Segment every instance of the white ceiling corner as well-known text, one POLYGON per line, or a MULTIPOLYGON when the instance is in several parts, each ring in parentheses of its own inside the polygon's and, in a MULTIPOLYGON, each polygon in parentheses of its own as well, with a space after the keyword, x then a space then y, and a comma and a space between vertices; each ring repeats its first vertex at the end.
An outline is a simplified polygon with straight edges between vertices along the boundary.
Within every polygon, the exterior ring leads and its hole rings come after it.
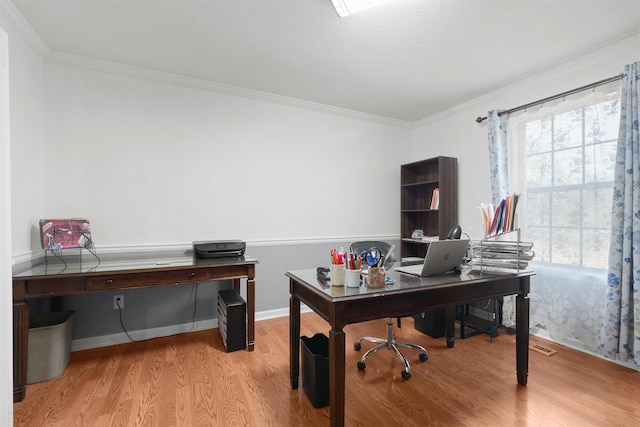
POLYGON ((175 0, 151 1, 121 0, 1 0, 0 10, 37 51, 54 61, 173 81, 209 89, 329 111, 336 111, 371 120, 383 120, 396 125, 407 126, 573 58, 640 33, 640 0, 396 0, 345 18, 338 18, 329 0, 175 0))

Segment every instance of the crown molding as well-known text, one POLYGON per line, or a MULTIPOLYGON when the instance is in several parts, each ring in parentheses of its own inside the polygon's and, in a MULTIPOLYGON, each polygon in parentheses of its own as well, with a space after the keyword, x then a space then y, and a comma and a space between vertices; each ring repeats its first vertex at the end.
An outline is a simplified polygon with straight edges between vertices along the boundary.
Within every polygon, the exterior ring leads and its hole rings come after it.
POLYGON ((94 71, 103 72, 192 88, 289 106, 361 120, 388 126, 411 129, 415 126, 412 122, 381 116, 290 97, 199 79, 112 62, 55 51, 51 50, 22 16, 10 0, 0 0, 0 16, 5 19, 7 23, 30 48, 46 62, 78 67, 94 71))
POLYGON ((102 72, 169 84, 188 87, 208 91, 273 103, 342 116, 375 123, 407 129, 413 128, 413 123, 406 121, 356 111, 314 102, 225 84, 164 72, 97 59, 55 51, 49 51, 46 57, 46 62, 81 68, 93 71, 102 72))
POLYGON ((50 50, 44 42, 18 11, 10 0, 0 0, 0 15, 11 29, 41 58, 45 58, 49 54, 50 50))

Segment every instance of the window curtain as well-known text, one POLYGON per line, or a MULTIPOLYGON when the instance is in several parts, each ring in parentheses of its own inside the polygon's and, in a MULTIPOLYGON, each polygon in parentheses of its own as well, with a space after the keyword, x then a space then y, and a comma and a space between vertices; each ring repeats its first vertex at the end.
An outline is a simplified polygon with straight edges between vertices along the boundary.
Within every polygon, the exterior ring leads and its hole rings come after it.
POLYGON ((600 332, 598 349, 602 355, 625 362, 632 360, 640 367, 640 174, 640 149, 639 118, 640 100, 638 96, 638 82, 640 78, 639 62, 625 66, 622 80, 620 122, 616 161, 611 223, 611 236, 604 322, 600 332))
MULTIPOLYGON (((487 113, 488 123, 489 157, 490 169, 491 191, 491 202, 496 206, 509 194, 508 187, 509 172, 508 163, 507 134, 507 116, 498 114, 497 110, 492 110, 487 113)), ((508 296, 503 298, 502 311, 502 324, 509 327, 515 326, 515 296, 508 296)))
POLYGON ((488 112, 488 129, 489 151, 490 168, 491 190, 491 202, 496 205, 505 197, 508 195, 508 167, 507 144, 507 136, 506 115, 499 116, 497 111, 493 110, 488 112))
MULTIPOLYGON (((532 333, 579 350, 597 354, 598 339, 603 317, 603 300, 606 287, 606 268, 577 267, 568 264, 540 262, 548 256, 548 249, 540 245, 532 247, 536 256, 530 266, 535 273, 531 280, 530 307, 530 323, 532 333)), ((527 167, 526 160, 526 134, 525 129, 528 123, 560 116, 586 105, 619 99, 619 81, 584 92, 546 103, 540 106, 510 114, 508 119, 509 191, 520 193, 518 212, 518 225, 523 231, 522 236, 523 240, 531 239, 527 232, 530 224, 549 221, 549 205, 530 200, 527 191, 527 181, 548 180, 550 173, 545 169, 527 167)), ((590 125, 592 134, 604 139, 613 131, 617 133, 617 117, 611 124, 604 113, 596 110, 590 125)), ((566 206, 567 201, 559 191, 548 203, 566 206)), ((570 209, 562 213, 561 221, 566 224, 572 222, 570 209)), ((564 161, 557 166, 566 169, 564 161)), ((559 214, 561 210, 555 209, 554 214, 559 214)), ((609 211, 602 214, 608 216, 609 211)))

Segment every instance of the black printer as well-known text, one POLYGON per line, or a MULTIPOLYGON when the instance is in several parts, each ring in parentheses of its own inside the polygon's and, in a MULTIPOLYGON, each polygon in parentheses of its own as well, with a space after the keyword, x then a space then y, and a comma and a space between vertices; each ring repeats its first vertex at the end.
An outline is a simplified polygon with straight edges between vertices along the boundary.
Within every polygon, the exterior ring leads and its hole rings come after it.
POLYGON ((244 241, 236 240, 225 240, 223 241, 194 241, 193 246, 194 256, 197 258, 213 258, 236 257, 244 256, 246 245, 244 241))

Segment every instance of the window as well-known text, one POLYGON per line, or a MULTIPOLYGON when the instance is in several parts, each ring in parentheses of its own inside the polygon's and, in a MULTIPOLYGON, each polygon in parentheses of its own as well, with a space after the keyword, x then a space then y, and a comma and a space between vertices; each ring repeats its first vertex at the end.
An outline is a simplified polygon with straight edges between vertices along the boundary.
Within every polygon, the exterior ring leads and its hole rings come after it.
POLYGON ((532 113, 527 112, 509 117, 510 185, 524 196, 524 206, 519 207, 519 225, 523 230, 526 239, 534 242, 536 262, 603 269, 607 268, 608 259, 613 178, 619 121, 619 95, 616 89, 592 93, 572 101, 561 101, 554 106, 545 106, 532 113))
MULTIPOLYGON (((530 307, 530 323, 534 333, 568 345, 594 351, 598 344, 597 332, 602 324, 610 241, 610 222, 615 159, 619 123, 620 81, 609 84, 527 111, 510 114, 507 120, 509 191, 519 193, 517 225, 520 229, 522 238, 533 242, 535 255, 530 267, 535 273, 531 280, 530 307)), ((511 309, 503 318, 512 319, 511 309)))

